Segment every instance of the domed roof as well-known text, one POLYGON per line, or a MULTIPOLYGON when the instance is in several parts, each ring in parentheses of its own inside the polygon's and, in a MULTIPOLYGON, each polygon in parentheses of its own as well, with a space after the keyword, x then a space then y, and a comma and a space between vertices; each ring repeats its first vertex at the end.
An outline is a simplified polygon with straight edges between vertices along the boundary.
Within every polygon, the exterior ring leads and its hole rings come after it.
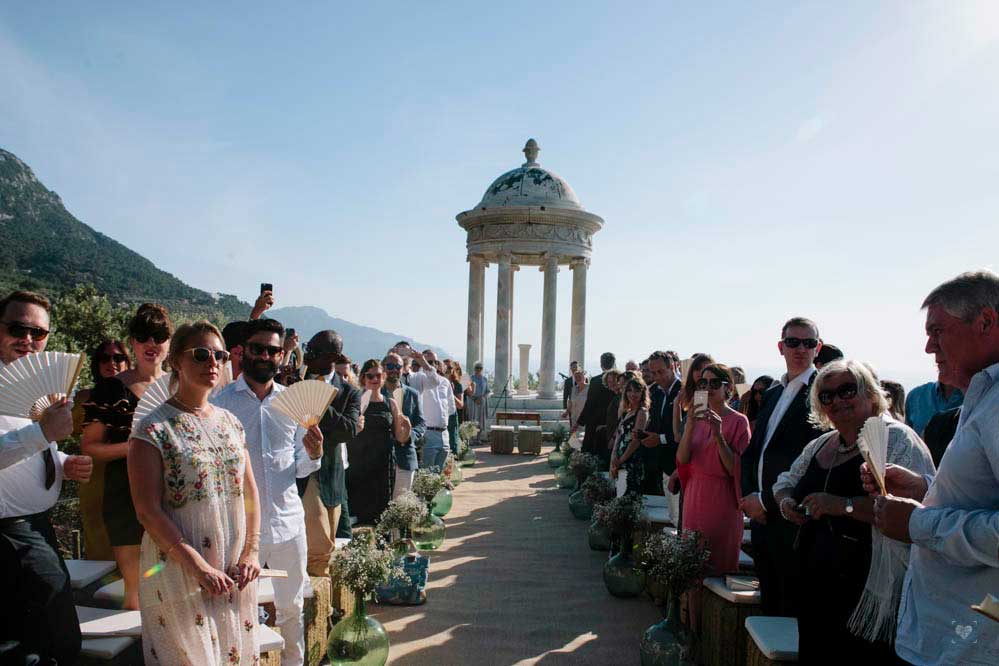
POLYGON ((582 207, 574 191, 565 180, 552 171, 541 168, 536 160, 540 149, 535 139, 530 139, 523 150, 528 160, 522 166, 502 174, 489 186, 477 208, 491 208, 511 206, 546 206, 568 208, 581 210, 582 207))

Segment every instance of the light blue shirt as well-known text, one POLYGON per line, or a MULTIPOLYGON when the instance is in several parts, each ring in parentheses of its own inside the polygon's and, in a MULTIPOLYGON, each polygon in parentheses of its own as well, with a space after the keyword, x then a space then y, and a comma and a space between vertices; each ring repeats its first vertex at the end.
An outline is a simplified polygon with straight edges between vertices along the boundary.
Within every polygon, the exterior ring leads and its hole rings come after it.
POLYGON ((279 544, 295 538, 304 531, 304 510, 297 491, 296 478, 303 478, 320 469, 322 457, 311 460, 302 441, 306 431, 270 405, 271 401, 286 388, 275 383, 270 394, 260 401, 242 376, 222 389, 210 402, 229 411, 239 419, 245 431, 246 443, 260 499, 262 544, 279 544))
POLYGON ((999 664, 999 624, 973 611, 969 605, 981 602, 987 593, 999 594, 999 366, 998 362, 975 375, 966 394, 957 430, 923 501, 924 508, 914 510, 908 525, 913 544, 900 605, 896 650, 900 657, 914 664, 999 664))
POLYGON ((905 415, 906 423, 922 437, 926 426, 935 414, 957 407, 961 406, 964 399, 963 393, 958 389, 953 389, 949 399, 944 399, 942 387, 938 382, 929 382, 912 389, 906 397, 905 406, 905 415))

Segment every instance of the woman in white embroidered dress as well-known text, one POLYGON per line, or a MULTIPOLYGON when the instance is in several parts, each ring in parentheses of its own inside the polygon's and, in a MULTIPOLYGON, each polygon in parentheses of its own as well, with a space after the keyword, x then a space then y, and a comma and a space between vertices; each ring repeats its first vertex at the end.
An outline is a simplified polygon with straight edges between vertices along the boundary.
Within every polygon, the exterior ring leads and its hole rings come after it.
POLYGON ((259 575, 258 549, 260 532, 257 490, 246 453, 244 433, 238 420, 228 411, 208 404, 208 395, 218 381, 220 369, 228 356, 218 329, 206 321, 180 326, 171 341, 168 361, 176 376, 176 390, 172 398, 145 417, 133 432, 128 459, 128 471, 136 512, 146 531, 141 544, 139 601, 145 664, 208 666, 259 663, 256 585, 250 585, 259 575))

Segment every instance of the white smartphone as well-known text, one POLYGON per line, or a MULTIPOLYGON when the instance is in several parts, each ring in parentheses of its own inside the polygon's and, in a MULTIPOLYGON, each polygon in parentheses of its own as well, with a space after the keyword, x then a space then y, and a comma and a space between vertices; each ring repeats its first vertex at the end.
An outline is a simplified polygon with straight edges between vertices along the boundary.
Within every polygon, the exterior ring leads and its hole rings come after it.
POLYGON ((708 409, 708 391, 704 390, 698 390, 694 392, 693 403, 693 412, 695 415, 708 409))

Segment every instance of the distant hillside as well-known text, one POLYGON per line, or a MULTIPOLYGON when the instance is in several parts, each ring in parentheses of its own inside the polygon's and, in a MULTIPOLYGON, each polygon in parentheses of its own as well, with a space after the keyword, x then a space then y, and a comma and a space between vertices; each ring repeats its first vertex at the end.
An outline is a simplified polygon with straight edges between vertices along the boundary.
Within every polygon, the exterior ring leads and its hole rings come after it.
POLYGON ((385 332, 368 326, 364 326, 331 316, 320 308, 308 306, 277 308, 269 311, 264 315, 278 320, 287 328, 295 328, 303 345, 319 330, 334 329, 344 337, 344 351, 351 359, 359 364, 370 358, 381 359, 387 350, 397 342, 406 340, 419 350, 431 348, 443 358, 451 357, 445 350, 425 343, 416 342, 402 334, 385 332))
POLYGON ((246 317, 251 306, 230 295, 214 296, 204 291, 190 287, 137 253, 79 221, 67 211, 58 195, 45 187, 26 164, 11 153, 0 148, 0 292, 18 288, 37 290, 54 297, 77 284, 91 283, 116 303, 131 303, 154 300, 179 313, 204 316, 215 319, 232 319, 246 317))

